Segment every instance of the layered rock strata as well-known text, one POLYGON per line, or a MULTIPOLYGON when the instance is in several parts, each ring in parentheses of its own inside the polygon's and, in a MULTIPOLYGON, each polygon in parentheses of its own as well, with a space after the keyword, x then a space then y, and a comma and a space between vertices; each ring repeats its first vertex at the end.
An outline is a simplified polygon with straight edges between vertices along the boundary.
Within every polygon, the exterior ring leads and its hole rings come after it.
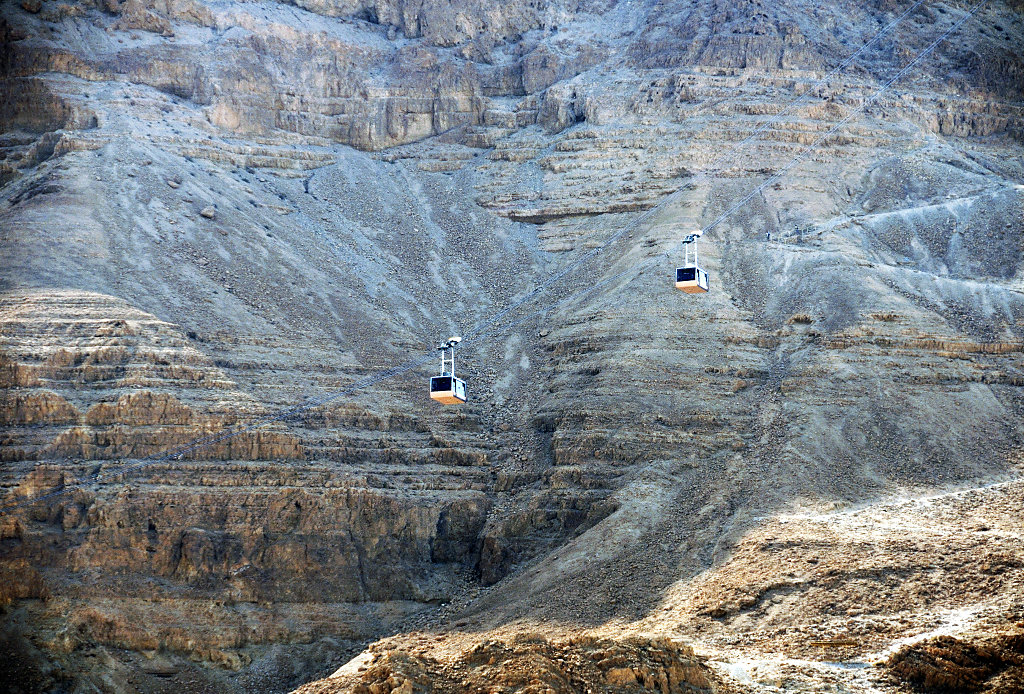
MULTIPOLYGON (((285 690, 331 671, 370 639, 470 616, 480 633, 545 625, 551 644, 494 654, 495 663, 570 653, 565 633, 657 617, 675 587, 723 563, 757 525, 797 502, 817 508, 1013 478, 1021 445, 1022 325, 1021 17, 1012 4, 992 3, 862 114, 874 90, 963 15, 964 5, 922 6, 825 84, 817 82, 911 3, 561 3, 516 7, 387 3, 45 2, 3 7, 2 200, 0 363, 4 506, 67 487, 68 494, 3 515, 4 652, 14 654, 23 688, 285 690), (433 362, 350 394, 352 383, 426 355, 438 340, 484 327, 460 349, 459 370, 470 381, 470 405, 435 409, 423 392, 433 362), (699 244, 713 292, 695 299, 671 289, 679 242, 690 229, 719 221, 699 244), (516 312, 502 309, 628 225, 627 233, 516 312), (187 443, 320 399, 325 404, 163 460, 187 443), (773 184, 754 190, 848 115, 852 120, 773 184), (551 303, 614 275, 618 280, 558 306, 551 303)), ((410 671, 453 687, 442 669, 473 643, 455 653, 409 658, 410 671)), ((635 646, 616 643, 639 685, 660 679, 635 646)))
POLYGON ((41 625, 63 615, 51 637, 59 659, 100 647, 166 652, 238 670, 265 657, 268 644, 295 643, 300 653, 314 651, 325 638, 360 641, 422 604, 442 600, 472 565, 478 536, 488 509, 487 449, 446 448, 414 419, 397 415, 386 419, 352 405, 317 412, 288 432, 281 424, 259 428, 165 459, 164 454, 264 415, 266 408, 245 394, 176 327, 109 296, 67 290, 6 294, 0 327, 4 340, 4 503, 17 505, 53 491, 68 490, 46 504, 6 510, 2 530, 5 572, 3 604, 26 605, 13 613, 41 625), (422 440, 420 450, 397 449, 384 443, 388 436, 422 440), (322 439, 341 426, 350 434, 327 446, 322 439))

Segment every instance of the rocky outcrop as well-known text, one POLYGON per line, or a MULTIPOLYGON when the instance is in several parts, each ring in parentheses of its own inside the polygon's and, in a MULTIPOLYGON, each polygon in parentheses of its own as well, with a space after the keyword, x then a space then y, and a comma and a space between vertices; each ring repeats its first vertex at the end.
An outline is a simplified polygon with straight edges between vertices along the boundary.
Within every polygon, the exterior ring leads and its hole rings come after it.
MULTIPOLYGON (((607 103, 610 94, 624 95, 595 70, 622 50, 629 70, 675 70, 696 64, 706 73, 730 76, 791 72, 813 80, 832 65, 829 56, 845 49, 821 26, 786 17, 766 3, 703 2, 694 7, 658 6, 642 24, 629 11, 599 3, 564 3, 550 8, 486 5, 434 7, 430 4, 299 2, 310 22, 291 12, 266 14, 239 7, 134 0, 100 7, 86 3, 67 15, 14 16, 5 85, 11 96, 0 115, 8 124, 38 132, 60 128, 95 128, 100 121, 117 122, 116 102, 94 94, 81 99, 77 85, 57 82, 44 75, 63 74, 98 83, 120 83, 137 89, 140 102, 151 89, 182 101, 174 106, 196 111, 189 128, 210 126, 250 138, 290 133, 309 143, 323 138, 374 151, 464 127, 487 127, 487 112, 501 110, 498 100, 526 97, 518 112, 537 114, 523 121, 556 132, 581 121, 600 122, 599 111, 623 111, 607 103), (39 36, 27 37, 47 20, 73 23, 95 49, 80 54, 39 36), (221 37, 215 47, 196 39, 211 32, 221 37), (591 25, 607 27, 607 35, 594 41, 591 25), (138 32, 149 32, 155 39, 143 41, 138 32)), ((1020 132, 1020 108, 978 97, 968 99, 966 109, 930 104, 921 115, 943 134, 972 135, 1020 132)), ((1014 31, 1008 18, 986 48, 994 57, 973 70, 996 92, 1009 95, 1024 73, 1007 40, 1014 31)), ((861 68, 871 73, 884 56, 867 54, 861 68)), ((466 131, 466 143, 480 142, 475 132, 466 131)), ((952 54, 948 60, 961 65, 967 57, 952 54)), ((823 25, 845 20, 832 15, 823 25)))
POLYGON ((762 0, 748 0, 737 2, 716 0, 704 4, 700 11, 687 11, 680 7, 666 6, 657 12, 631 48, 631 59, 644 68, 673 67, 685 64, 693 64, 746 69, 773 70, 786 69, 819 70, 825 65, 822 46, 817 46, 804 35, 799 22, 777 15, 769 3, 762 0))
POLYGON ((333 676, 298 689, 296 694, 321 694, 349 692, 360 694, 383 692, 457 692, 495 686, 512 693, 542 690, 559 693, 586 690, 617 692, 659 691, 669 693, 717 691, 712 674, 688 646, 666 639, 636 638, 617 640, 583 636, 564 641, 550 640, 539 634, 525 634, 511 641, 483 640, 442 662, 429 654, 429 649, 415 646, 426 641, 413 634, 403 648, 383 643, 372 645, 359 668, 363 672, 352 677, 344 668, 333 676))
POLYGON ((545 26, 546 18, 542 8, 529 4, 521 6, 504 4, 490 0, 483 3, 459 2, 443 7, 415 0, 298 0, 295 5, 320 15, 362 20, 388 27, 409 38, 423 38, 435 46, 456 46, 476 40, 489 48, 532 29, 545 26))
POLYGON ((1024 687, 1024 634, 1010 633, 976 643, 948 636, 942 636, 902 648, 885 662, 887 667, 897 680, 908 683, 919 691, 930 692, 956 691, 977 692, 1008 692, 1024 687))
POLYGON ((0 402, 1 422, 6 426, 49 424, 63 424, 77 422, 81 419, 77 409, 62 397, 50 391, 41 390, 37 392, 23 393, 7 391, 0 402))

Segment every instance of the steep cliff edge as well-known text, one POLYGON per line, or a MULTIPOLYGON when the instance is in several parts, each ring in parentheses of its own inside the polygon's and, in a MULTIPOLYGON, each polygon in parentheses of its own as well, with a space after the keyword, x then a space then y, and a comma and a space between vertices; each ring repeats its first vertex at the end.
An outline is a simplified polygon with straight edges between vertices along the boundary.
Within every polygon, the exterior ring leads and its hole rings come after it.
POLYGON ((962 16, 967 4, 922 4, 826 84, 816 82, 914 3, 690 2, 418 3, 414 2, 29 1, 3 7, 0 241, 0 480, 4 507, 68 485, 75 491, 0 516, 3 652, 23 690, 284 691, 330 673, 377 638, 363 672, 311 685, 309 691, 455 690, 499 677, 507 692, 570 687, 757 689, 783 679, 865 683, 817 666, 829 653, 792 645, 798 618, 819 639, 853 635, 867 656, 944 625, 953 631, 1020 620, 1020 505, 1015 503, 1024 430, 1024 168, 1021 163, 1024 22, 1018 3, 991 3, 864 113, 857 112, 877 87, 962 16), (440 337, 467 332, 630 223, 630 232, 459 352, 472 399, 464 408, 436 408, 424 395, 433 364, 173 459, 135 467, 137 460, 344 389, 429 350, 440 337), (848 114, 851 123, 714 228, 700 244, 714 290, 696 299, 671 289, 672 261, 658 258, 694 226, 712 222, 848 114), (532 311, 615 274, 616 282, 534 317, 532 311), (899 501, 977 487, 971 503, 899 501), (897 591, 892 575, 929 588, 897 591), (932 607, 974 620, 934 619, 932 607), (548 673, 537 682, 519 677, 534 666, 548 673), (885 518, 899 530, 865 530, 885 518))

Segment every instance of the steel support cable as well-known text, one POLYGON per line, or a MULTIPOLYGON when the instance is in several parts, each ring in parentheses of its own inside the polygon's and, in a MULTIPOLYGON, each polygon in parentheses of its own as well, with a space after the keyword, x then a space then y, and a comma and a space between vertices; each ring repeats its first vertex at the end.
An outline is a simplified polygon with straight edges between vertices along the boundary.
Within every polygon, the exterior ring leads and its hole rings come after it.
POLYGON ((634 229, 680 196, 709 174, 718 165, 732 156, 786 115, 792 112, 800 103, 809 98, 815 88, 825 83, 850 65, 861 54, 876 43, 886 34, 922 5, 925 0, 917 0, 914 4, 880 30, 868 41, 830 72, 810 85, 805 92, 792 101, 782 110, 769 118, 742 140, 730 146, 728 150, 714 159, 695 176, 656 205, 637 216, 599 246, 589 250, 552 275, 528 293, 508 306, 484 320, 464 335, 467 339, 476 335, 494 321, 499 320, 520 306, 530 301, 554 283, 590 259, 601 253, 618 240, 626 233, 634 229))
POLYGON ((758 135, 766 131, 768 127, 775 123, 784 115, 792 112, 795 107, 812 93, 813 89, 824 84, 834 76, 853 63, 855 58, 877 42, 881 37, 907 17, 925 1, 919 0, 898 17, 885 26, 868 41, 839 65, 823 77, 811 84, 804 93, 794 100, 784 109, 767 120, 737 145, 730 147, 729 151, 721 156, 706 167, 705 172, 721 159, 731 154, 758 135))
MULTIPOLYGON (((292 417, 416 368, 433 359, 435 355, 431 353, 363 378, 346 388, 263 418, 244 426, 213 434, 183 445, 160 457, 150 457, 93 475, 87 480, 58 488, 50 492, 13 504, 0 507, 0 512, 8 512, 67 494, 107 477, 119 475, 145 466, 177 459, 187 453, 292 417)), ((797 154, 783 167, 702 229, 702 233, 709 231, 725 220, 766 187, 777 180, 805 158, 818 144, 830 137, 855 115, 876 101, 885 91, 932 51, 988 1, 981 0, 962 17, 870 96, 861 107, 853 111, 797 154)), ((540 316, 559 305, 570 302, 633 272, 669 256, 685 242, 680 242, 675 247, 625 269, 503 326, 501 330, 491 335, 491 340, 533 317, 540 316)), ((483 330, 525 302, 521 301, 496 314, 474 329, 470 336, 479 339, 488 334, 483 330)), ((613 237, 619 237, 656 208, 652 208, 613 237)), ((610 241, 585 255, 583 259, 605 248, 610 241)), ((560 271, 556 276, 564 276, 568 272, 560 271)), ((463 343, 471 341, 468 336, 463 343)))
MULTIPOLYGON (((885 82, 859 107, 838 122, 831 128, 808 145, 774 174, 730 207, 717 218, 701 230, 703 234, 712 229, 730 216, 747 202, 781 177, 800 162, 818 145, 833 135, 855 116, 872 104, 892 85, 929 54, 989 0, 980 0, 947 30, 930 44, 891 78, 885 82)), ((680 242, 668 252, 676 251, 686 242, 680 242)))
MULTIPOLYGON (((880 87, 857 108, 805 147, 780 169, 731 206, 708 225, 701 229, 702 234, 711 230, 727 219, 768 186, 780 179, 783 175, 797 165, 821 143, 832 136, 856 115, 874 103, 884 92, 930 53, 989 0, 981 0, 958 20, 880 87)), ((657 255, 631 266, 600 281, 506 325, 491 337, 496 337, 528 319, 542 315, 556 306, 580 297, 595 289, 608 284, 637 270, 641 270, 653 263, 673 255, 686 241, 681 241, 675 246, 657 255)), ((506 315, 510 309, 506 309, 500 315, 506 315)), ((485 331, 476 336, 486 335, 489 331, 485 331)), ((478 331, 487 326, 479 326, 478 331)))
MULTIPOLYGON (((930 53, 988 1, 981 0, 898 72, 880 87, 859 107, 835 124, 826 132, 807 145, 784 166, 737 202, 730 207, 712 222, 700 230, 702 235, 716 227, 767 187, 778 180, 787 172, 803 160, 814 148, 833 135, 855 116, 873 103, 893 84, 930 53)), ((686 242, 682 241, 671 248, 638 264, 613 275, 566 298, 566 300, 573 299, 629 273, 632 269, 641 269, 649 264, 676 253, 686 242)), ((660 205, 647 211, 614 235, 599 248, 590 250, 580 261, 602 250, 625 232, 633 228, 641 221, 659 208, 660 205)), ((883 31, 889 28, 912 12, 922 2, 918 2, 890 24, 883 31)), ((535 312, 527 317, 541 315, 563 301, 559 301, 535 312)), ((498 313, 495 318, 502 317, 516 307, 513 305, 498 313)), ((568 270, 563 270, 556 274, 555 279, 564 276, 568 270)), ((843 65, 849 64, 855 56, 851 56, 843 65)), ((521 319, 510 325, 517 325, 526 319, 521 319)), ((483 329, 486 325, 480 325, 475 331, 483 329)), ((754 136, 759 131, 755 131, 745 142, 754 136)), ((579 263, 569 268, 576 267, 579 263)), ((865 44, 862 50, 869 44, 865 44)))

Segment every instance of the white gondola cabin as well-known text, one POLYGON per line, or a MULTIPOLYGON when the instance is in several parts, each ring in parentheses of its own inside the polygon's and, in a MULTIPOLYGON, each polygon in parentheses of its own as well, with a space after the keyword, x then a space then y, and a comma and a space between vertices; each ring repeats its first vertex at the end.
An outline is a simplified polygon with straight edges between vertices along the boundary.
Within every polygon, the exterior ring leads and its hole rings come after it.
POLYGON ((457 336, 449 339, 438 348, 441 352, 441 368, 440 375, 430 378, 430 397, 436 401, 445 404, 462 404, 467 402, 467 390, 465 381, 455 376, 455 345, 462 340, 457 336))
POLYGON ((435 400, 443 404, 462 404, 467 401, 466 386, 465 382, 461 379, 447 375, 432 377, 430 383, 430 397, 435 400))
POLYGON ((700 232, 688 235, 683 243, 684 255, 684 264, 676 269, 675 284, 676 288, 686 293, 707 293, 709 289, 709 275, 699 264, 696 251, 696 240, 700 237, 700 232))

